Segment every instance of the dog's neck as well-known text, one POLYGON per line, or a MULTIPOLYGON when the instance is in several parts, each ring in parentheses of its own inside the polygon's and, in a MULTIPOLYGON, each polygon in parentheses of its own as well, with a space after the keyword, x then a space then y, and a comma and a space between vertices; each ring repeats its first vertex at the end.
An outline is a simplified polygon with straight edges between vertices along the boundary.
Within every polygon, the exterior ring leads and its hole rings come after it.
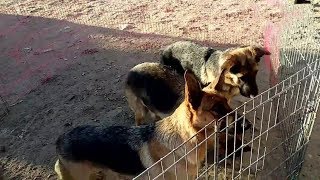
POLYGON ((166 142, 167 145, 169 141, 170 148, 169 146, 168 148, 172 149, 176 147, 186 140, 193 136, 196 132, 196 130, 192 127, 191 120, 191 119, 193 115, 188 106, 186 102, 183 102, 173 113, 173 114, 168 117, 164 118, 162 121, 158 121, 156 124, 158 134, 160 135, 159 140, 166 142))
POLYGON ((226 61, 226 59, 225 59, 222 51, 219 51, 219 55, 215 56, 210 56, 201 69, 201 77, 200 77, 202 85, 207 85, 212 82, 216 80, 215 79, 219 77, 219 76, 222 72, 221 71, 223 65, 226 61))
MULTIPOLYGON (((184 101, 175 111, 172 115, 156 123, 156 129, 157 141, 161 143, 163 147, 165 147, 169 153, 172 149, 176 148, 187 140, 187 142, 185 145, 177 149, 175 153, 180 157, 185 154, 185 147, 189 151, 205 139, 205 133, 208 135, 213 132, 209 131, 206 132, 204 130, 197 134, 197 131, 205 126, 203 125, 195 124, 193 118, 196 118, 196 112, 184 101)), ((200 163, 203 158, 204 160, 204 153, 206 150, 206 143, 202 143, 198 148, 198 154, 196 157, 196 151, 192 151, 192 153, 187 158, 189 163, 194 164, 200 163)))

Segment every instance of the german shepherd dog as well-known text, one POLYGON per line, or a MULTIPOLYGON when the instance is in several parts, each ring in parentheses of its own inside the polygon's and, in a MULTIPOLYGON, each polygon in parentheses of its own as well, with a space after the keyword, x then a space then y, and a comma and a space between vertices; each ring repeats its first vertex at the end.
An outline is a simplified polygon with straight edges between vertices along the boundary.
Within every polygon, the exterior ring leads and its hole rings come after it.
MULTIPOLYGON (((185 87, 183 76, 180 76, 175 70, 168 66, 157 63, 151 63, 146 62, 137 65, 130 70, 127 77, 125 88, 125 92, 129 106, 135 114, 135 119, 136 125, 139 125, 153 122, 164 118, 172 114, 177 107, 182 103, 185 96, 184 85, 185 87)), ((244 122, 240 121, 236 123, 237 125, 237 129, 243 129, 248 130, 251 126, 250 121, 246 120, 244 122)), ((217 94, 216 92, 203 88, 204 91, 209 94, 217 94)), ((233 133, 231 126, 228 132, 233 133)), ((230 124, 233 122, 227 122, 230 124)), ((242 131, 237 131, 240 133, 242 131)))
POLYGON ((255 97, 258 93, 258 89, 256 81, 256 75, 258 71, 259 63, 262 56, 267 55, 271 53, 258 46, 243 46, 236 48, 231 48, 224 51, 216 50, 209 47, 205 47, 189 41, 178 41, 168 46, 163 50, 160 63, 171 67, 176 70, 179 74, 183 75, 184 71, 188 69, 192 71, 200 81, 203 86, 206 86, 211 83, 211 86, 205 88, 212 88, 218 92, 223 94, 228 100, 229 104, 232 97, 240 94, 246 97, 255 97))
MULTIPOLYGON (((200 167, 200 163, 205 159, 206 148, 212 146, 205 143, 200 144, 206 137, 205 133, 209 134, 216 132, 216 125, 208 123, 219 119, 232 110, 223 96, 206 92, 202 90, 199 83, 193 73, 186 71, 184 78, 185 82, 184 91, 184 99, 174 112, 169 116, 159 121, 147 125, 127 127, 128 126, 111 126, 107 127, 88 125, 77 127, 59 137, 56 143, 56 148, 58 156, 55 166, 55 170, 58 175, 59 179, 71 179, 80 180, 97 179, 98 171, 100 176, 105 178, 105 173, 109 170, 119 173, 131 175, 137 175, 152 165, 157 161, 162 158, 162 168, 160 163, 153 167, 150 173, 151 178, 158 175, 162 170, 167 168, 179 159, 185 155, 185 150, 192 152, 176 164, 176 168, 172 167, 164 174, 164 179, 176 179, 175 172, 178 174, 177 179, 186 179, 186 175, 192 179, 200 167), (177 149, 174 155, 163 158, 163 157, 188 139, 185 145, 177 149), (207 125, 207 131, 200 130, 207 125), (196 136, 193 135, 200 131, 196 136), (197 145, 196 149, 192 150, 197 145), (188 173, 186 174, 186 167, 188 173)), ((208 144, 215 141, 207 141, 208 144)), ((231 115, 230 118, 235 118, 231 115)))

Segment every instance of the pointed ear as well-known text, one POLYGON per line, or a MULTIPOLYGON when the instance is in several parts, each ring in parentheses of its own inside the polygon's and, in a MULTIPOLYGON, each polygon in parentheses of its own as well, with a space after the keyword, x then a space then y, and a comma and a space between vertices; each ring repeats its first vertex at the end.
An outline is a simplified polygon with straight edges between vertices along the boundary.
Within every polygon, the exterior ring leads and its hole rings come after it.
POLYGON ((218 91, 222 91, 223 84, 224 82, 224 74, 226 70, 224 69, 215 80, 208 85, 205 89, 210 89, 208 90, 212 89, 218 91))
POLYGON ((261 57, 265 55, 271 55, 271 53, 267 50, 266 50, 263 48, 259 46, 251 46, 251 50, 254 52, 256 61, 259 62, 261 57))
POLYGON ((185 83, 185 100, 191 105, 194 110, 197 110, 199 107, 200 106, 203 94, 201 87, 197 79, 193 73, 190 70, 186 70, 184 75, 185 83))

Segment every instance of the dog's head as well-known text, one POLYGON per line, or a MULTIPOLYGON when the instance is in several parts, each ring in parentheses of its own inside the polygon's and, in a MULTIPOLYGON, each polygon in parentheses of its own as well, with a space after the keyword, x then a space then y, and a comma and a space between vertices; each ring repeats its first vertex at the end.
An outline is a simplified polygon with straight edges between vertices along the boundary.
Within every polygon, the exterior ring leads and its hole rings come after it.
POLYGON ((247 47, 242 47, 230 50, 225 53, 223 57, 224 62, 221 68, 221 73, 219 79, 218 77, 218 82, 215 87, 216 90, 222 90, 224 84, 238 88, 240 94, 246 97, 255 97, 258 93, 258 89, 256 81, 256 76, 259 69, 259 63, 261 58, 265 55, 270 55, 270 52, 258 46, 245 46, 247 47))
POLYGON ((210 93, 202 90, 200 84, 197 80, 195 76, 192 72, 187 70, 184 75, 185 81, 185 102, 189 108, 191 114, 193 114, 192 117, 191 122, 193 126, 200 129, 206 125, 214 120, 218 120, 224 116, 228 113, 232 111, 231 107, 229 106, 226 98, 214 92, 210 93))

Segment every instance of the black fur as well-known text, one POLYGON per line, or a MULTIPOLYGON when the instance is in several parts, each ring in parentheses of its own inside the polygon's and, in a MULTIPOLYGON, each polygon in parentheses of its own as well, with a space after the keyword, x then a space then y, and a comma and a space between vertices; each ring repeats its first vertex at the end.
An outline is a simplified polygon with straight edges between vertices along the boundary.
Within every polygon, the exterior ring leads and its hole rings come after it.
POLYGON ((172 51, 168 50, 169 51, 163 51, 160 61, 161 64, 169 66, 177 72, 178 74, 183 75, 184 75, 185 70, 184 69, 182 66, 180 60, 172 56, 172 51))
POLYGON ((215 51, 214 49, 210 48, 209 47, 205 54, 204 59, 206 63, 210 57, 215 51))
POLYGON ((241 83, 240 88, 240 92, 243 96, 250 97, 248 96, 252 95, 256 96, 258 93, 258 89, 256 81, 256 78, 252 78, 252 76, 248 74, 245 75, 240 78, 241 79, 243 83, 241 83))
POLYGON ((176 70, 179 74, 183 74, 184 70, 189 70, 193 72, 201 83, 202 87, 203 86, 208 83, 205 79, 201 79, 202 68, 207 68, 211 70, 215 76, 219 73, 218 59, 222 51, 212 49, 212 48, 201 46, 192 42, 188 41, 179 41, 172 44, 165 48, 162 54, 160 63, 171 67, 176 70))
POLYGON ((138 151, 145 141, 146 142, 153 136, 155 127, 153 123, 149 125, 147 125, 136 127, 114 126, 107 127, 101 126, 79 126, 59 137, 56 143, 56 149, 58 154, 65 159, 75 162, 88 161, 98 166, 110 168, 115 172, 132 175, 137 175, 146 169, 143 165, 138 154, 138 151))
POLYGON ((166 113, 171 113, 173 107, 175 107, 180 97, 180 92, 175 92, 168 84, 174 82, 168 82, 168 80, 164 78, 151 75, 147 73, 140 72, 130 71, 128 75, 127 81, 126 83, 132 88, 134 93, 141 93, 139 94, 135 94, 142 99, 145 105, 149 107, 153 107, 161 112, 166 113))
MULTIPOLYGON (((231 125, 228 126, 228 134, 233 135, 234 135, 235 132, 235 130, 237 135, 243 134, 243 133, 253 127, 252 126, 252 125, 250 121, 246 119, 243 116, 241 117, 237 120, 237 122, 235 122, 231 125), (236 123, 236 127, 233 125, 236 123)), ((220 132, 221 130, 226 128, 226 120, 222 120, 224 121, 221 121, 220 128, 220 132)), ((225 131, 227 130, 222 130, 225 131)))

